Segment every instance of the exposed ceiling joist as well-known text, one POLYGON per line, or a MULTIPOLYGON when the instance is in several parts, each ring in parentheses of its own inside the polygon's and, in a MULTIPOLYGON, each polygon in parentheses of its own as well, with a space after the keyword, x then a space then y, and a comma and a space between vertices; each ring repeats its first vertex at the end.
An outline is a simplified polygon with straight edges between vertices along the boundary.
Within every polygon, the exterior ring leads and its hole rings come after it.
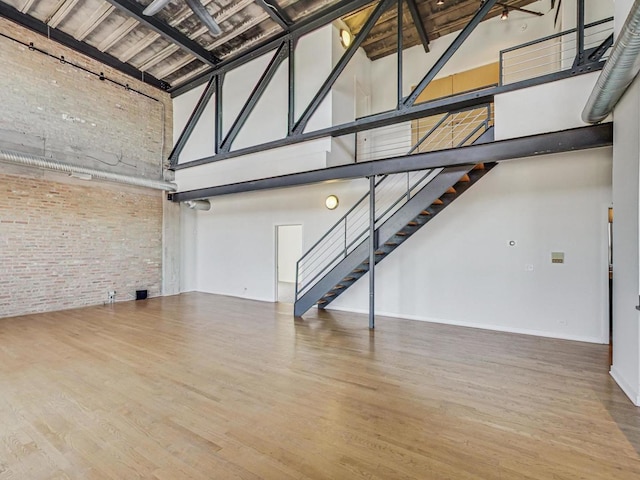
POLYGON ((73 36, 78 40, 82 41, 92 32, 114 11, 115 7, 105 2, 97 9, 94 12, 76 31, 73 36))
POLYGON ((154 17, 143 15, 143 6, 133 0, 106 0, 110 3, 144 25, 158 33, 178 47, 191 54, 203 62, 211 66, 215 66, 219 61, 214 55, 199 44, 172 27, 154 17))
POLYGON ((256 3, 261 6, 270 17, 284 30, 288 30, 292 22, 291 20, 284 10, 279 6, 275 0, 255 0, 256 3))
POLYGON ((114 30, 103 40, 98 44, 97 48, 102 51, 107 51, 132 31, 139 24, 136 19, 128 18, 118 27, 114 30))
POLYGON ((48 17, 47 21, 45 23, 52 27, 57 28, 60 23, 70 14, 73 9, 77 4, 80 0, 61 0, 56 7, 48 17))
POLYGON ((121 55, 120 54, 120 59, 125 62, 127 62, 144 50, 149 46, 160 38, 161 38, 159 34, 155 33, 149 33, 144 37, 140 40, 134 44, 121 55))
POLYGON ((22 7, 18 10, 22 13, 26 13, 30 10, 33 5, 35 1, 36 0, 26 0, 22 7))

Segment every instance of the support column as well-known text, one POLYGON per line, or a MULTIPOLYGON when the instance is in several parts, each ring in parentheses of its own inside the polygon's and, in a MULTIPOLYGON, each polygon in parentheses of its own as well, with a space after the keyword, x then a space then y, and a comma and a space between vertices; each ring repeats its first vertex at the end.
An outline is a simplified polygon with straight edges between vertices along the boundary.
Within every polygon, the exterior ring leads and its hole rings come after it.
POLYGON ((369 208, 370 212, 369 231, 369 328, 374 330, 375 326, 375 251, 377 246, 375 236, 375 175, 369 176, 370 188, 370 201, 369 208))

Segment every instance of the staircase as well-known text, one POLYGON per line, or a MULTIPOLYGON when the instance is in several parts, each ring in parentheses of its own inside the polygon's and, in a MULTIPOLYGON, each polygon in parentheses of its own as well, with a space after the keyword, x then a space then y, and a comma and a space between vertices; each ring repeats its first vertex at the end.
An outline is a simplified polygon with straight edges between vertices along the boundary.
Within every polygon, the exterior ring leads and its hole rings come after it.
MULTIPOLYGON (((380 262, 493 168, 495 163, 422 170, 382 176, 375 184, 375 229, 374 244, 376 265, 380 262)), ((298 260, 294 312, 294 316, 301 316, 314 305, 324 308, 337 298, 369 270, 369 193, 367 193, 312 247, 298 260)), ((468 111, 448 113, 428 126, 417 141, 409 150, 408 154, 489 142, 494 140, 490 105, 468 111)))

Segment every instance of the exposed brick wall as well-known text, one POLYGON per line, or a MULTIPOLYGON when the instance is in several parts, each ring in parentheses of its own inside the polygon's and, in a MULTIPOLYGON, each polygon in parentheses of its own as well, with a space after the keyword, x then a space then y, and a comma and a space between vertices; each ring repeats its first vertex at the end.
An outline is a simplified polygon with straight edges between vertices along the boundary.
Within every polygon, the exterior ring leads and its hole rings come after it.
MULTIPOLYGON (((108 290, 117 290, 117 301, 134 299, 135 289, 148 289, 151 296, 161 294, 162 274, 163 194, 156 191, 97 182, 81 182, 60 174, 49 174, 0 162, 0 317, 70 308, 106 302, 108 290)), ((82 71, 0 36, 1 66, 0 73, 0 148, 45 156, 60 161, 113 172, 159 179, 171 145, 172 104, 168 94, 120 73, 0 17, 0 32, 76 63, 154 97, 156 101, 90 75, 82 71)))
POLYGON ((32 42, 38 48, 95 72, 104 72, 105 76, 146 94, 154 100, 99 78, 74 67, 0 36, 0 50, 2 54, 2 67, 0 71, 0 144, 4 143, 6 148, 47 156, 67 162, 110 171, 157 178, 162 175, 162 162, 171 147, 172 103, 168 94, 121 73, 4 19, 0 18, 0 32, 28 44, 32 42))
POLYGON ((134 299, 136 289, 148 289, 151 296, 159 295, 161 284, 161 263, 162 193, 150 191, 125 191, 93 183, 86 187, 9 175, 0 175, 0 308, 0 317, 72 308, 106 302, 108 290, 117 290, 117 301, 134 299))

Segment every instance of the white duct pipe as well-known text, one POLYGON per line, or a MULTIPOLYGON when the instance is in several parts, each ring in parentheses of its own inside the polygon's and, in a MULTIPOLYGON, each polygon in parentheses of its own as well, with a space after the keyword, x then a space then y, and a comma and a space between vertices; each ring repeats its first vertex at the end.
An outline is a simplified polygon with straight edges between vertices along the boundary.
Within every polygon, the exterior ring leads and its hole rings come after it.
POLYGON ((205 211, 209 211, 211 207, 209 200, 191 200, 184 202, 186 206, 191 209, 205 211))
POLYGON ((63 163, 38 156, 5 150, 0 149, 0 160, 31 167, 36 167, 54 171, 64 172, 79 178, 95 178, 120 183, 161 190, 168 191, 177 191, 177 185, 173 183, 160 180, 155 180, 142 177, 137 177, 104 171, 91 168, 77 166, 63 163))
POLYGON ((587 123, 598 123, 605 119, 611 112, 626 90, 640 71, 640 0, 635 0, 630 12, 614 45, 611 54, 602 71, 582 113, 582 119, 587 123))

